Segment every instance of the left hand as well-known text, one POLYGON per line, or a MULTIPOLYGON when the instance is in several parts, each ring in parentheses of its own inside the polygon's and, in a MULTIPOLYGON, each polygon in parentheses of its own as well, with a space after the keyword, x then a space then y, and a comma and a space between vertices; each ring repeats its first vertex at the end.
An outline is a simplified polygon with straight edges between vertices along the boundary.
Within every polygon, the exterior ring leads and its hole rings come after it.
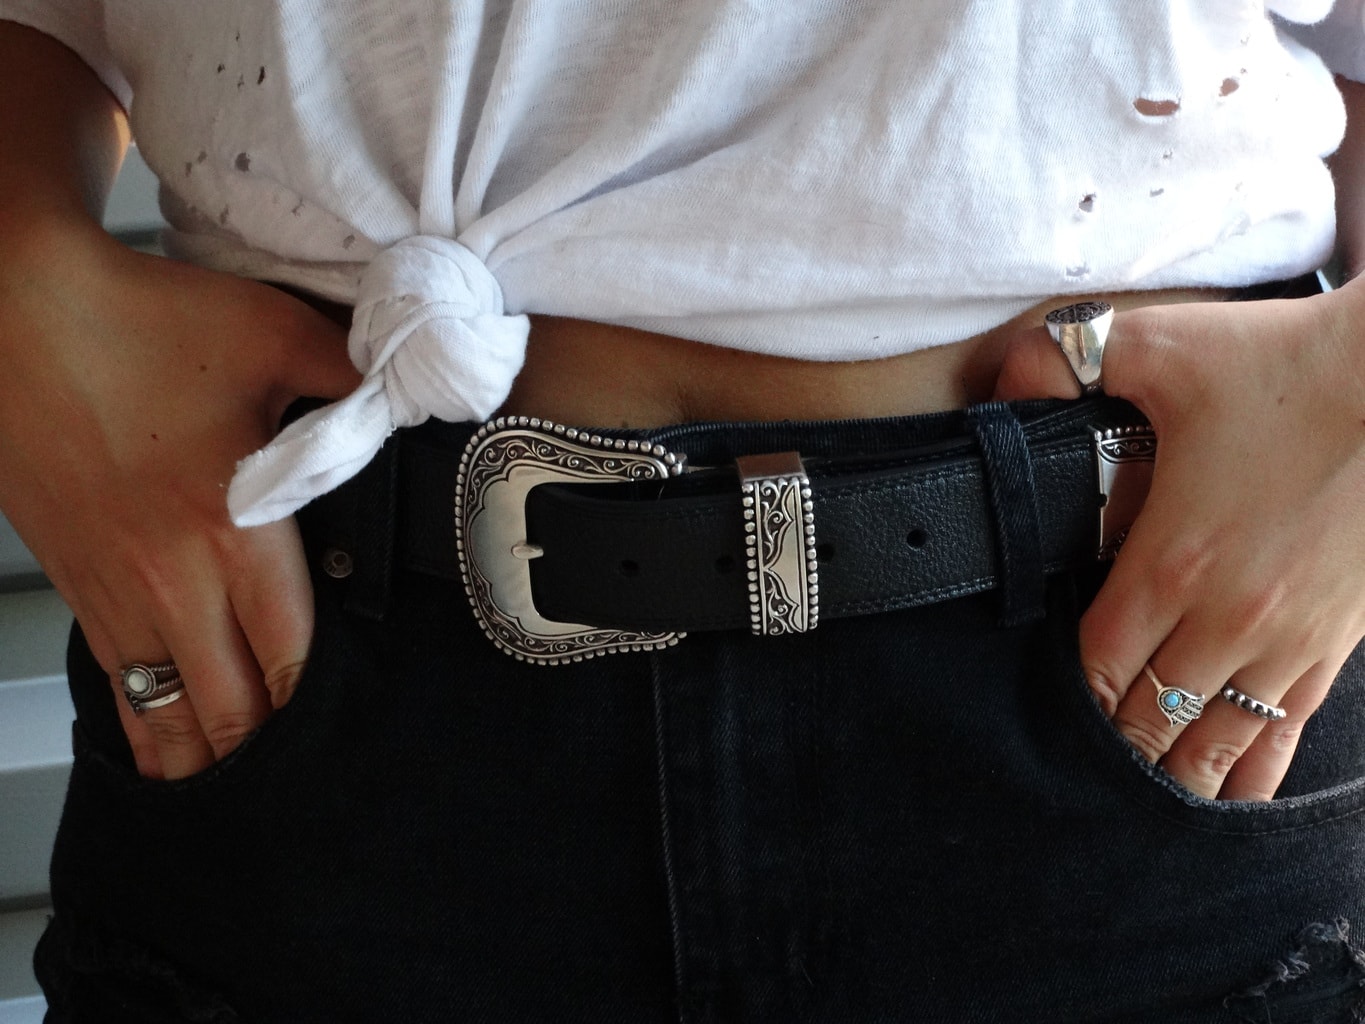
MULTIPOLYGON (((1151 491, 1103 587, 1080 623, 1080 652, 1087 679, 1103 709, 1137 750, 1195 793, 1212 799, 1269 800, 1285 777, 1305 721, 1321 704, 1344 661, 1365 633, 1365 328, 1364 277, 1335 292, 1309 299, 1151 306, 1116 314, 1103 359, 1104 391, 1132 402, 1149 418, 1159 439, 1151 491), (1149 661, 1164 684, 1205 696, 1203 715, 1189 725, 1172 727, 1157 706, 1155 688, 1142 670, 1149 661), (1265 703, 1285 707, 1289 717, 1270 723, 1218 697, 1226 682, 1265 703)), ((996 398, 1077 397, 1081 391, 1063 356, 1041 326, 1012 338, 997 388, 996 398)))

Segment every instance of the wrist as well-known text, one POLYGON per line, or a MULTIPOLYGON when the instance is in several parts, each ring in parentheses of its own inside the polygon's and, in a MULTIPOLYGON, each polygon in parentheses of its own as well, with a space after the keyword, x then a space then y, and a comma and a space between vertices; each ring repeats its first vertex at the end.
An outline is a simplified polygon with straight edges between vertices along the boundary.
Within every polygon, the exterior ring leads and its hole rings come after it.
POLYGON ((127 250, 105 232, 102 226, 82 210, 37 207, 21 210, 0 204, 0 236, 6 240, 0 252, 0 295, 8 301, 23 301, 24 295, 45 297, 64 282, 80 280, 87 288, 95 283, 97 277, 107 274, 127 250))

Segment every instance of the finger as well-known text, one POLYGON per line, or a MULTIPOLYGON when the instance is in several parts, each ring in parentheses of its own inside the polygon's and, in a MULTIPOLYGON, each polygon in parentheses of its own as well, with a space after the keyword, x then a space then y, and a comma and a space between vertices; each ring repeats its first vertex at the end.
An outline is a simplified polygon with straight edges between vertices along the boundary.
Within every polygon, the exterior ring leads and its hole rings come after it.
POLYGON ((299 339, 300 353, 288 364, 289 384, 301 395, 332 399, 339 399, 353 392, 362 380, 362 376, 351 360, 347 350, 346 333, 319 316, 326 328, 308 333, 299 339))
POLYGON ((1081 396, 1081 387, 1059 347, 1053 342, 1044 327, 1020 332, 1009 340, 996 384, 994 398, 1000 401, 1011 401, 1039 398, 1073 399, 1081 396))
MULTIPOLYGON (((183 696, 168 704, 132 713, 137 723, 150 735, 161 777, 168 779, 182 778, 207 768, 215 761, 213 751, 200 726, 192 703, 183 696)), ((153 658, 146 658, 144 649, 144 655, 127 658, 122 664, 162 664, 173 660, 169 654, 162 653, 153 658)), ((119 700, 126 705, 126 701, 119 682, 119 700)))
POLYGON ((1162 649, 1144 666, 1140 677, 1133 681, 1118 704, 1112 718, 1114 726, 1148 762, 1156 763, 1162 760, 1186 731, 1209 710, 1207 688, 1182 676, 1176 677, 1168 666, 1178 663, 1162 649))
POLYGON ((120 722, 128 739, 138 774, 148 779, 163 779, 167 776, 162 765, 155 738, 148 726, 134 710, 125 697, 121 680, 116 676, 110 678, 115 692, 115 704, 120 722))
MULTIPOLYGON (((1209 735, 1202 723, 1219 716, 1212 704, 1221 685, 1256 656, 1254 633, 1241 629, 1224 614, 1205 612, 1186 580, 1199 578, 1198 566, 1167 562, 1169 551, 1148 555, 1148 538, 1166 532, 1149 519, 1134 526, 1134 535, 1121 551, 1113 572, 1082 621, 1082 660, 1093 687, 1106 694, 1118 693, 1112 722, 1146 759, 1155 763, 1186 741, 1186 734, 1209 735), (1185 726, 1171 723, 1161 704, 1163 698, 1175 705, 1202 703, 1203 715, 1185 726), (1185 608, 1192 609, 1168 625, 1166 616, 1185 608)), ((1293 679, 1298 673, 1278 664, 1279 679, 1293 679)))
POLYGON ((314 600, 303 547, 296 523, 289 519, 246 530, 259 568, 240 575, 241 583, 230 595, 232 607, 260 670, 273 707, 279 709, 292 697, 308 655, 314 627, 314 600))
POLYGON ((277 371, 285 384, 296 395, 338 399, 355 390, 362 378, 348 354, 347 330, 303 302, 291 300, 290 305, 293 319, 284 332, 290 344, 284 346, 277 363, 277 371))
MULTIPOLYGON (((1154 580, 1151 567, 1158 556, 1150 539, 1160 535, 1159 525, 1138 519, 1118 555, 1106 581, 1081 619, 1079 631, 1080 658, 1088 684, 1104 712, 1112 718, 1135 684, 1151 689, 1150 681, 1143 675, 1143 668, 1176 628, 1186 603, 1182 595, 1163 591, 1160 581, 1154 580)), ((1169 726, 1162 716, 1146 714, 1134 722, 1145 722, 1153 728, 1169 726)), ((1155 689, 1150 704, 1142 703, 1146 713, 1155 708, 1155 689)), ((1164 682, 1161 667, 1154 666, 1164 682)))
POLYGON ((114 702, 122 728, 130 746, 136 770, 145 778, 164 778, 153 735, 133 711, 124 694, 116 650, 111 636, 97 617, 84 608, 77 610, 73 607, 90 651, 107 674, 114 693, 114 702))
MULTIPOLYGON (((1182 666, 1181 672, 1193 672, 1208 700, 1203 715, 1183 731, 1160 762, 1163 768, 1190 791, 1213 800, 1220 795, 1229 774, 1265 732, 1267 720, 1231 703, 1218 695, 1227 683, 1267 704, 1281 706, 1293 684, 1311 670, 1311 662, 1304 656, 1286 653, 1251 660, 1228 635, 1220 636, 1205 625, 1192 627, 1183 622, 1181 629, 1164 648, 1161 655, 1182 666)), ((1267 773, 1283 775, 1287 762, 1267 767, 1267 773)), ((1278 783, 1278 776, 1270 782, 1271 792, 1278 783)), ((1320 695, 1303 718, 1320 702, 1320 695)))
MULTIPOLYGON (((1161 402, 1163 391, 1155 385, 1172 377, 1172 361, 1183 353, 1176 338, 1192 330, 1205 328, 1209 322, 1225 327, 1226 310, 1222 304, 1189 304, 1178 306, 1148 306, 1117 311, 1107 334, 1103 352, 1101 381, 1105 394, 1130 400, 1156 424, 1168 413, 1161 402), (1172 325, 1185 328, 1173 333, 1172 325)), ((1044 326, 1017 332, 1007 344, 994 395, 997 400, 1008 401, 1035 398, 1075 398, 1081 395, 1081 387, 1064 354, 1044 326)))
POLYGON ((199 770, 233 750, 270 715, 270 698, 262 683, 260 669, 232 609, 225 597, 203 600, 195 617, 175 622, 167 632, 168 642, 185 680, 188 699, 169 706, 188 709, 211 753, 208 763, 166 763, 165 751, 161 751, 168 778, 177 778, 199 770))
MULTIPOLYGON (((1320 662, 1303 674, 1283 697, 1281 704, 1288 716, 1279 722, 1266 722, 1251 745, 1229 770, 1218 795, 1223 799, 1263 801, 1272 799, 1283 781, 1296 750, 1306 721, 1324 700, 1340 668, 1340 664, 1336 660, 1320 662)), ((1243 687, 1255 685, 1239 680, 1232 685, 1259 697, 1243 687)))
POLYGON ((1217 798, 1229 773, 1260 736, 1266 724, 1265 720, 1233 706, 1221 698, 1217 689, 1208 694, 1203 716, 1187 727, 1160 762, 1163 769, 1191 792, 1209 799, 1217 798))
MULTIPOLYGON (((1149 515, 1134 528, 1133 546, 1124 545, 1114 572, 1091 607, 1101 624, 1135 608, 1186 609, 1146 661, 1163 685, 1149 684, 1124 693, 1114 715, 1114 724, 1148 760, 1160 760, 1167 771, 1196 792, 1215 797, 1232 762, 1254 738, 1259 729, 1220 728, 1230 707, 1214 699, 1226 681, 1237 676, 1277 700, 1311 662, 1286 646, 1278 657, 1263 656, 1261 635, 1253 620, 1229 612, 1225 604, 1208 602, 1206 547, 1199 545, 1188 558, 1179 558, 1171 548, 1148 555, 1149 538, 1176 532, 1149 515), (1203 700, 1203 715, 1182 730, 1172 730, 1158 702, 1161 688, 1173 688, 1203 700), (1135 565, 1146 570, 1133 574, 1135 565)), ((1113 647, 1102 651, 1104 657, 1135 660, 1139 651, 1113 647)), ((1128 662, 1116 661, 1106 671, 1125 672, 1128 662)), ((1082 621, 1083 633, 1096 624, 1082 621)), ((1144 672, 1139 665, 1133 675, 1144 672)))

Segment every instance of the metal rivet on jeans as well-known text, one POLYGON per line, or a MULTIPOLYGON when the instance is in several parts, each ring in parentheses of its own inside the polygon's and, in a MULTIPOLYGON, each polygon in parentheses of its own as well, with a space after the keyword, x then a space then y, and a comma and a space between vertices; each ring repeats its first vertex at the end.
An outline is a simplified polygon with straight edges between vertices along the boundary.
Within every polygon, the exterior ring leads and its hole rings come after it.
POLYGON ((329 548, 323 554, 323 570, 331 577, 335 579, 344 579, 350 576, 354 570, 354 564, 351 556, 347 552, 334 548, 329 548))

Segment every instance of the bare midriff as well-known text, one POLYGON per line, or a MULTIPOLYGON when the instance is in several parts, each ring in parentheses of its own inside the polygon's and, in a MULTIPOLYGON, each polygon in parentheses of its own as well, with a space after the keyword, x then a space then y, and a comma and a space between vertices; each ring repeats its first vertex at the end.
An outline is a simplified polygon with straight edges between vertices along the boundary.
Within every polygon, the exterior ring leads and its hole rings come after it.
MULTIPOLYGON (((1039 327, 1047 310, 1076 300, 1060 298, 1046 302, 989 332, 958 342, 882 359, 851 362, 814 362, 750 353, 612 325, 554 317, 533 317, 525 365, 501 412, 539 417, 571 425, 601 427, 649 427, 691 421, 826 419, 910 415, 961 407, 991 398, 1008 339, 1021 329, 1039 327)), ((1225 293, 1194 289, 1104 295, 1118 310, 1159 303, 1221 300, 1225 293)))

